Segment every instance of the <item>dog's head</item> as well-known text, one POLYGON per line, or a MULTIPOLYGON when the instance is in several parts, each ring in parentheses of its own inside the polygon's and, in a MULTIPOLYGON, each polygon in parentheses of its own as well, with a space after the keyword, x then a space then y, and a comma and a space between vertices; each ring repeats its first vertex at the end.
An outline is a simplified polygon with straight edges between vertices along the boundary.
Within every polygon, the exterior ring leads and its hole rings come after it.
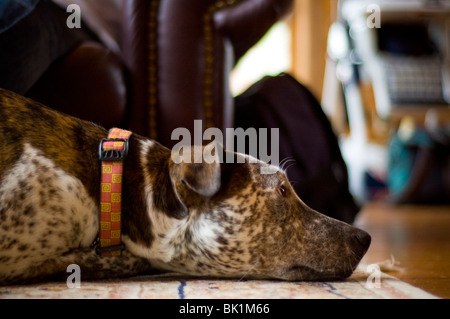
POLYGON ((160 167, 161 174, 169 176, 157 180, 147 176, 148 185, 147 191, 152 240, 147 246, 125 239, 128 248, 134 253, 147 258, 157 267, 193 275, 204 276, 245 278, 275 278, 287 280, 316 280, 344 278, 350 276, 370 245, 370 236, 365 232, 312 210, 297 196, 282 170, 238 153, 223 153, 219 146, 212 143, 205 147, 193 147, 172 155, 167 161, 166 168, 160 167), (163 210, 156 202, 165 200, 171 203, 166 203, 163 210), (263 169, 268 169, 272 174, 262 174, 263 169), (226 158, 218 155, 227 154, 226 158))

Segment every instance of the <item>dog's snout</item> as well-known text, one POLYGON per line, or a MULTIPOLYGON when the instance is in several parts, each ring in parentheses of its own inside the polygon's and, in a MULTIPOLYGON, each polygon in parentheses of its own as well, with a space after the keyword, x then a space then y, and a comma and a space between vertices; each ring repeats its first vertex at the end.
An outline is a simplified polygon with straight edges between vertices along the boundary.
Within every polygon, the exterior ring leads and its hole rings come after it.
POLYGON ((362 230, 358 230, 356 234, 354 235, 354 239, 365 249, 366 249, 370 246, 371 240, 371 236, 366 232, 362 230))

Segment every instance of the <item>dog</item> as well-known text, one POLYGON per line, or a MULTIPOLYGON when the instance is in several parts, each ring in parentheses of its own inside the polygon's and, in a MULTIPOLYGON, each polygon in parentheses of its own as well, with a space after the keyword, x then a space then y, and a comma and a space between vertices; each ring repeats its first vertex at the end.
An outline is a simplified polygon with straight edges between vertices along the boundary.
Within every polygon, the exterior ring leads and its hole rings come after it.
POLYGON ((261 174, 261 169, 271 166, 241 153, 232 153, 233 163, 217 161, 220 151, 227 152, 214 142, 200 148, 205 161, 189 161, 199 146, 192 146, 191 151, 175 152, 150 139, 134 134, 129 137, 127 155, 123 162, 121 210, 121 242, 123 246, 120 256, 104 257, 98 250, 102 170, 99 158, 99 144, 108 134, 107 130, 95 124, 63 114, 6 90, 0 89, 0 284, 4 285, 63 279, 68 277, 67 266, 75 264, 80 267, 82 280, 91 280, 172 271, 195 276, 224 278, 273 279, 293 281, 342 279, 351 275, 370 245, 371 237, 364 231, 316 212, 307 206, 295 193, 282 169, 272 166, 273 174, 261 174))

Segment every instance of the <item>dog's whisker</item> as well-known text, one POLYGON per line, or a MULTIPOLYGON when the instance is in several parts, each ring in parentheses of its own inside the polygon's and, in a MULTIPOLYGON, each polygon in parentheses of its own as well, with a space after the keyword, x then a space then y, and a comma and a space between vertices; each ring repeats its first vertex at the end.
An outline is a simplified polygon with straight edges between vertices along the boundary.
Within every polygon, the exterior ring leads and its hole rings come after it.
POLYGON ((285 169, 286 164, 290 163, 291 162, 296 162, 296 160, 292 157, 287 157, 281 161, 279 167, 280 165, 280 168, 284 171, 286 171, 286 167, 285 169))
POLYGON ((286 162, 292 161, 294 159, 291 157, 287 157, 283 159, 282 159, 279 164, 279 166, 282 170, 286 162))
POLYGON ((280 161, 281 166, 285 161, 293 159, 293 156, 288 156, 284 158, 280 161))

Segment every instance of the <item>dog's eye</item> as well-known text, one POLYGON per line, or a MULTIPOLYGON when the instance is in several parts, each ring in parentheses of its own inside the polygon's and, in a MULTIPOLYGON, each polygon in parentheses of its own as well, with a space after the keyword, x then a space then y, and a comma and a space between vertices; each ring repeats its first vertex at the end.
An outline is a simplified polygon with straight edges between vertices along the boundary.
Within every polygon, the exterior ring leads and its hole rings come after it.
POLYGON ((286 195, 286 189, 284 185, 280 185, 278 188, 278 192, 280 196, 285 197, 286 195))

